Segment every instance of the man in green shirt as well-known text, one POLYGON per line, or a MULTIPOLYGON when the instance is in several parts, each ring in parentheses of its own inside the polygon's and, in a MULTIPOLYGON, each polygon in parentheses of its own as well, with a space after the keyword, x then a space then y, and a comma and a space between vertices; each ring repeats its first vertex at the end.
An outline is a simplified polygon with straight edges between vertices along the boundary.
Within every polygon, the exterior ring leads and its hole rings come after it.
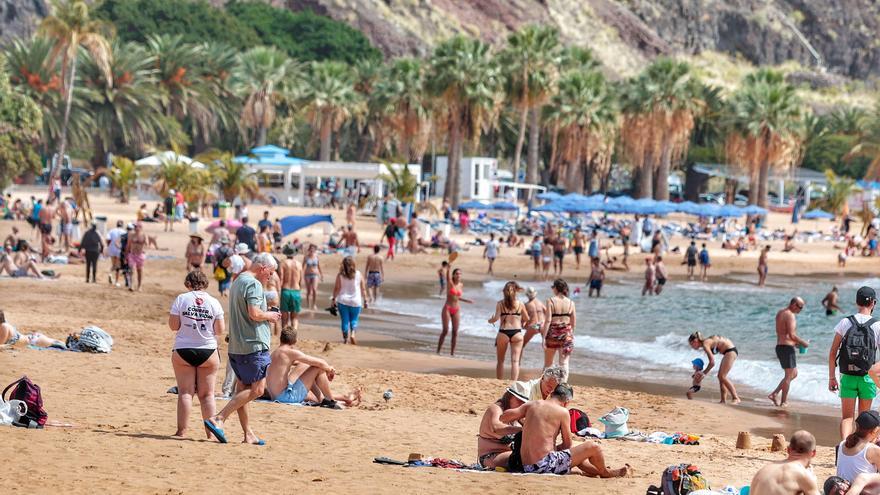
POLYGON ((277 268, 277 262, 271 254, 262 253, 254 257, 250 269, 240 274, 232 284, 229 295, 229 307, 227 318, 229 329, 228 359, 238 380, 235 392, 225 407, 214 417, 204 420, 205 427, 222 443, 228 443, 222 425, 233 412, 237 412, 242 426, 246 443, 261 445, 265 443, 250 430, 247 409, 248 403, 261 397, 265 391, 267 369, 270 362, 270 355, 269 351, 271 339, 270 324, 280 320, 280 312, 266 311, 267 306, 263 291, 263 285, 277 268))

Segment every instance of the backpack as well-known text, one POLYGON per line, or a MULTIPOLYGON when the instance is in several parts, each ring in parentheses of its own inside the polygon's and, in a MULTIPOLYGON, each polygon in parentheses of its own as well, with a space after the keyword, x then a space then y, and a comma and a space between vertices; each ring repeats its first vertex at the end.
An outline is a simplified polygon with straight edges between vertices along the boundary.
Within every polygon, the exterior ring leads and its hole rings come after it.
POLYGON ((662 473, 660 487, 652 486, 648 488, 646 495, 686 495, 699 490, 710 490, 709 483, 700 472, 698 467, 694 465, 684 464, 668 466, 662 473))
POLYGON ((33 383, 27 376, 23 377, 7 386, 0 395, 3 401, 18 400, 25 403, 27 412, 18 421, 13 423, 16 426, 41 428, 45 425, 48 416, 46 412, 43 408, 43 402, 40 387, 33 383), (7 399, 7 392, 12 390, 7 399))
POLYGON ((853 315, 848 317, 851 326, 844 336, 838 354, 838 365, 841 373, 849 375, 860 376, 865 376, 876 361, 877 345, 875 335, 871 327, 877 320, 872 318, 863 323, 859 323, 853 315))
POLYGON ((587 413, 581 410, 572 408, 573 409, 569 409, 570 421, 570 428, 572 433, 577 434, 581 431, 591 426, 591 424, 587 413))

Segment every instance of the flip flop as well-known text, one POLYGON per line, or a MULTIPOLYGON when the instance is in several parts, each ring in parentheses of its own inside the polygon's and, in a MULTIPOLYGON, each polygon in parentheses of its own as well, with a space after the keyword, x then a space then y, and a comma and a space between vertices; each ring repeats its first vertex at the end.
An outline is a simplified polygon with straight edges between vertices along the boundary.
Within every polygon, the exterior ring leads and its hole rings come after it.
POLYGON ((207 419, 202 421, 207 429, 216 437, 219 442, 224 444, 227 443, 227 439, 226 439, 224 431, 218 427, 208 420, 207 419))
POLYGON ((255 444, 251 444, 254 445, 258 446, 262 446, 266 445, 266 443, 263 439, 259 439, 259 441, 255 444))

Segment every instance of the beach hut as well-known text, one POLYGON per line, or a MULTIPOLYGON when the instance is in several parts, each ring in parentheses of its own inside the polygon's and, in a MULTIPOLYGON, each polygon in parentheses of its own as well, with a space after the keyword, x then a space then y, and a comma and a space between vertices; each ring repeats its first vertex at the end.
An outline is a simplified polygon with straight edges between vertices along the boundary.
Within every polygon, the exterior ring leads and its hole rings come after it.
POLYGON ((302 167, 308 161, 298 158, 289 156, 289 150, 273 145, 266 145, 253 148, 247 155, 236 156, 232 161, 249 165, 252 171, 259 172, 259 184, 262 192, 276 203, 281 204, 289 204, 294 203, 294 189, 300 189, 299 177, 302 167))

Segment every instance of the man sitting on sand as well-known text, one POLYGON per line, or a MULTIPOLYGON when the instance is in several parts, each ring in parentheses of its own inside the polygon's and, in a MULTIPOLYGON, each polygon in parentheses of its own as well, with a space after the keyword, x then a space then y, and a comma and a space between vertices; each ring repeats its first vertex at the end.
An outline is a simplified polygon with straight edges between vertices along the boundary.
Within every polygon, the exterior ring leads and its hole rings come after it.
POLYGON ((573 447, 571 438, 570 417, 566 404, 573 398, 573 390, 569 384, 559 384, 553 391, 548 400, 530 401, 519 407, 504 412, 499 419, 504 423, 511 423, 518 420, 524 424, 521 447, 519 452, 524 472, 538 474, 568 474, 572 467, 577 467, 583 475, 603 478, 622 477, 632 473, 629 465, 610 471, 606 466, 601 447, 590 440, 573 447), (557 447, 556 438, 561 435, 561 442, 557 447))
POLYGON ((284 403, 299 404, 307 401, 319 403, 321 407, 341 409, 336 401, 340 401, 349 407, 359 405, 361 398, 360 389, 349 395, 332 394, 330 383, 334 378, 336 371, 327 361, 306 354, 294 347, 297 341, 297 333, 292 326, 283 328, 280 337, 280 346, 272 352, 267 374, 267 391, 270 397, 277 402, 284 403))
POLYGON ((548 398, 557 385, 563 383, 566 375, 565 369, 561 366, 553 365, 544 370, 541 377, 533 380, 513 382, 507 391, 515 395, 520 401, 525 402, 532 400, 540 400, 548 398))
POLYGON ((750 490, 750 495, 817 495, 821 493, 818 488, 815 476, 810 468, 811 463, 816 454, 816 440, 812 434, 803 430, 794 433, 787 449, 788 459, 770 464, 760 469, 751 481, 750 490))
POLYGON ((510 391, 506 391, 500 399, 490 405, 485 412, 481 421, 478 437, 478 462, 483 468, 494 469, 498 467, 507 468, 509 458, 511 454, 511 444, 513 435, 521 431, 523 427, 501 422, 501 415, 509 410, 520 406, 525 403, 510 391))

